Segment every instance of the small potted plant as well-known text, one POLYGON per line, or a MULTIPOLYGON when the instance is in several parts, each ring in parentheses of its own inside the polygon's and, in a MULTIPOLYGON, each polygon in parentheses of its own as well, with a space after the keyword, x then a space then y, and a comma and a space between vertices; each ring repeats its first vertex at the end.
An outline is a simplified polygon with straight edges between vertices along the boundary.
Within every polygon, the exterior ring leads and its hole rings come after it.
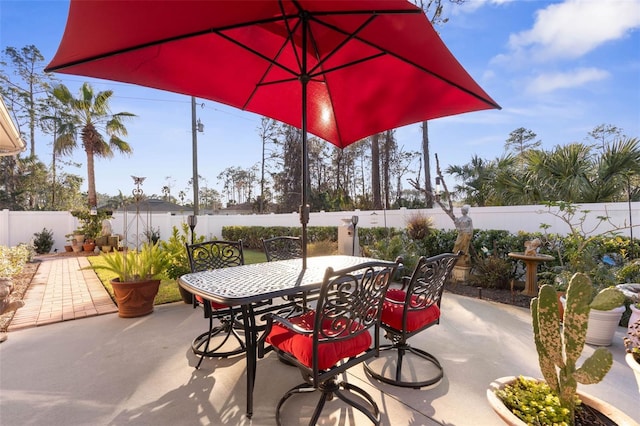
POLYGON ((625 359, 627 363, 633 371, 638 385, 638 389, 640 393, 640 319, 631 324, 630 322, 626 337, 623 338, 625 348, 627 353, 625 359))
POLYGON ((149 314, 153 311, 154 307, 153 303, 158 291, 161 280, 166 274, 166 270, 169 265, 169 255, 160 248, 158 244, 152 244, 145 243, 139 251, 133 250, 103 254, 104 264, 91 265, 90 269, 109 271, 117 276, 110 281, 113 289, 120 317, 128 318, 141 316, 149 314))
POLYGON ((34 237, 33 242, 34 249, 37 254, 46 254, 50 252, 54 244, 53 235, 53 231, 43 228, 41 232, 34 233, 34 237))
MULTIPOLYGON (((611 286, 604 289, 597 293, 591 302, 588 320, 588 325, 586 337, 586 343, 595 346, 607 346, 611 345, 615 331, 625 310, 625 295, 618 288, 611 286)), ((561 297, 563 304, 566 304, 566 297, 561 297)))
MULTIPOLYGON (((563 326, 560 327, 560 318, 558 313, 556 289, 549 285, 540 286, 538 296, 531 300, 532 325, 539 364, 544 380, 519 377, 508 377, 496 379, 487 391, 487 397, 494 411, 509 425, 539 424, 543 425, 558 424, 575 425, 576 416, 586 412, 584 406, 594 409, 618 424, 635 424, 631 418, 606 402, 577 390, 577 383, 592 384, 600 382, 609 371, 613 363, 613 356, 609 350, 602 347, 597 349, 579 365, 586 339, 589 314, 591 308, 593 288, 588 275, 577 273, 571 278, 567 291, 563 326)), ((610 296, 608 292, 600 298, 610 296)))

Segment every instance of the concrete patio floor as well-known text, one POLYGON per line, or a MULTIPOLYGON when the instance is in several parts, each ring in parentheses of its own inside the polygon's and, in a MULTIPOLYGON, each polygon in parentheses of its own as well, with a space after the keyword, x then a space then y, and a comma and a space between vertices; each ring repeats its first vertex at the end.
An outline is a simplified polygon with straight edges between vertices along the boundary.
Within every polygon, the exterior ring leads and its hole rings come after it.
MULTIPOLYGON (((224 360, 206 359, 199 370, 193 369, 198 359, 190 352, 190 341, 207 327, 201 311, 183 303, 157 306, 153 315, 135 319, 123 319, 112 313, 17 330, 9 333, 9 339, 0 345, 0 425, 275 425, 275 404, 287 390, 302 381, 297 369, 280 363, 272 353, 258 362, 253 418, 245 417, 245 361, 241 356, 224 360)), ((540 377, 528 310, 447 293, 442 300, 442 322, 412 339, 412 345, 428 350, 442 362, 445 373, 443 381, 433 387, 418 390, 399 388, 372 381, 359 365, 349 370, 347 380, 369 391, 382 410, 382 425, 501 425, 501 421, 488 404, 485 394, 490 381, 502 376, 518 374, 540 377)), ((640 419, 640 395, 631 371, 624 361, 623 328, 619 328, 610 349, 614 356, 613 368, 601 383, 579 388, 614 405, 635 419, 640 419)), ((320 425, 367 425, 354 411, 328 406, 320 425)), ((303 424, 312 402, 305 397, 285 406, 285 425, 303 424)), ((590 354, 595 348, 587 346, 584 354, 590 354)))

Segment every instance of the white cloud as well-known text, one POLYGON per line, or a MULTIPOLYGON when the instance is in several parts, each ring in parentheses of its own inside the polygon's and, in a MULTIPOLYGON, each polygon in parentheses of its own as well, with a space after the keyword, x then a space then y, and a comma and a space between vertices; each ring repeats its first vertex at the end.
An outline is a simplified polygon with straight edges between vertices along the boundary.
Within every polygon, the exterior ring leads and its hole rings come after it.
POLYGON ((610 74, 606 71, 595 68, 581 68, 568 72, 562 72, 541 74, 531 81, 526 88, 526 92, 535 94, 548 93, 560 89, 564 89, 582 86, 588 83, 601 80, 608 78, 610 74))
POLYGON ((463 13, 471 13, 482 7, 486 5, 498 5, 498 6, 519 0, 471 0, 455 6, 451 8, 451 14, 455 15, 463 13))
POLYGON ((525 57, 538 61, 546 61, 554 59, 572 59, 580 57, 606 43, 615 40, 625 37, 629 32, 640 28, 640 0, 568 0, 562 3, 554 4, 536 12, 536 23, 531 29, 510 36, 509 44, 511 52, 508 56, 525 57))

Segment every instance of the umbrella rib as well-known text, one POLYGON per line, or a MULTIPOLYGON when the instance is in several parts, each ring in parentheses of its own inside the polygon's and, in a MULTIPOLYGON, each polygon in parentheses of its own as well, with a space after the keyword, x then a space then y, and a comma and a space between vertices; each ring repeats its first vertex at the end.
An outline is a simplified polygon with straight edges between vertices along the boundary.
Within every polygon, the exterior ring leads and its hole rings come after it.
MULTIPOLYGON (((235 24, 217 28, 208 28, 201 30, 160 39, 127 47, 103 53, 98 54, 81 59, 64 63, 50 67, 45 68, 44 72, 55 72, 70 67, 127 53, 172 42, 213 33, 230 41, 229 37, 225 36, 222 32, 244 27, 249 27, 253 25, 258 25, 276 22, 280 21, 285 18, 283 15, 270 18, 262 19, 235 24)), ((270 59, 259 54, 268 61, 270 59)), ((249 50, 253 53, 257 54, 259 53, 249 50)), ((291 71, 283 67, 287 72, 291 71)), ((242 47, 246 46, 236 43, 242 47)), ((286 17, 289 18, 288 14, 286 17)))
MULTIPOLYGON (((414 62, 387 50, 367 40, 361 38, 357 34, 363 27, 358 28, 358 30, 351 34, 335 26, 321 20, 315 19, 314 21, 324 26, 349 37, 345 42, 350 39, 354 39, 381 52, 368 58, 363 58, 359 60, 344 64, 331 70, 332 71, 361 63, 367 60, 373 59, 385 55, 391 56, 405 63, 415 67, 454 87, 491 106, 499 110, 503 109, 498 104, 482 97, 476 94, 472 91, 463 87, 449 79, 424 67, 419 65, 414 62)), ((324 70, 323 72, 319 72, 313 75, 327 74, 328 70, 324 70)), ((331 55, 337 52, 335 48, 331 55)), ((314 69, 318 67, 317 65, 314 69)))
MULTIPOLYGON (((326 55, 322 59, 318 58, 318 64, 309 71, 309 74, 314 74, 314 70, 319 68, 329 59, 347 44, 350 40, 357 39, 357 34, 370 24, 374 20, 376 16, 371 16, 354 31, 352 33, 348 33, 325 23, 318 19, 312 16, 311 19, 319 24, 338 32, 346 36, 347 37, 330 52, 326 55)), ((319 51, 315 37, 313 37, 313 32, 309 30, 315 53, 319 51)), ((362 62, 362 60, 358 60, 353 63, 354 64, 362 62)), ((352 65, 352 64, 347 64, 341 68, 352 65)))

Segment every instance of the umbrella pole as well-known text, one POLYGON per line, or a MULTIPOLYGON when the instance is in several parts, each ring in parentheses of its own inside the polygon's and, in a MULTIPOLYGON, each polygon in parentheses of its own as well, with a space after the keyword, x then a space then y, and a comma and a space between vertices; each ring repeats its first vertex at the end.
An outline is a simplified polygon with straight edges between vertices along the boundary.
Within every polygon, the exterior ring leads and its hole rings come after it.
POLYGON ((303 99, 302 104, 302 183, 302 202, 300 208, 300 220, 302 227, 302 266, 305 271, 307 264, 307 243, 308 239, 307 234, 307 225, 309 221, 308 189, 307 182, 308 181, 307 136, 306 130, 307 126, 307 113, 306 102, 307 80, 304 76, 301 78, 302 90, 302 95, 303 99))
POLYGON ((300 78, 302 103, 301 107, 302 111, 301 123, 302 139, 302 184, 300 214, 300 220, 302 227, 302 267, 304 271, 307 266, 307 225, 309 221, 308 188, 308 164, 307 133, 307 89, 309 78, 307 71, 306 46, 307 46, 308 14, 302 14, 302 58, 300 78))

